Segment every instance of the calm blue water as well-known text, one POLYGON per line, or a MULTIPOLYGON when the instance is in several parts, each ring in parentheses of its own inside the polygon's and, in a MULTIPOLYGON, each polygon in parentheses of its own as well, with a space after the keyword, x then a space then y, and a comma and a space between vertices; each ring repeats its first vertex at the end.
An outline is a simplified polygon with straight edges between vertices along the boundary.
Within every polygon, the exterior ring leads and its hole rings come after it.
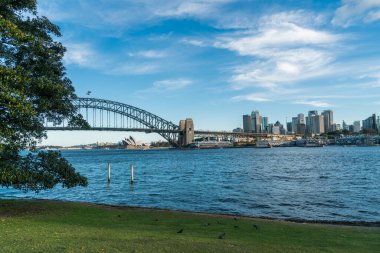
POLYGON ((41 198, 137 206, 165 208, 203 212, 238 214, 252 216, 267 216, 275 218, 294 218, 323 220, 380 221, 380 147, 325 147, 321 148, 224 149, 202 150, 97 150, 65 151, 61 153, 84 175, 89 178, 89 186, 85 188, 62 189, 61 187, 38 193, 26 193, 10 189, 0 189, 0 197, 41 198), (132 187, 129 182, 130 176, 130 163, 135 166, 135 183, 132 187), (111 161, 111 185, 107 184, 107 161, 111 161))

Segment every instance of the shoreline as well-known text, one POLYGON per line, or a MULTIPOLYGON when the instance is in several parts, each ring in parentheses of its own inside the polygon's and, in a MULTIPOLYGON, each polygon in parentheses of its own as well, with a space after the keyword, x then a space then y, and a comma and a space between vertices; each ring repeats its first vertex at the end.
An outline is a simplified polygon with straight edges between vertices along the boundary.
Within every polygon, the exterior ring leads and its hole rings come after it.
POLYGON ((205 216, 215 217, 232 218, 241 218, 254 220, 269 221, 288 223, 305 224, 326 225, 348 227, 357 227, 380 228, 380 221, 355 221, 333 220, 312 220, 297 218, 288 218, 284 219, 267 216, 253 216, 236 214, 214 213, 191 211, 186 210, 152 207, 121 205, 101 203, 87 202, 78 201, 58 200, 47 199, 29 198, 10 198, 4 199, 0 198, 0 203, 5 200, 6 201, 30 201, 37 202, 39 201, 49 203, 67 203, 84 205, 95 206, 108 207, 120 210, 136 210, 147 211, 170 212, 188 214, 195 214, 205 216))

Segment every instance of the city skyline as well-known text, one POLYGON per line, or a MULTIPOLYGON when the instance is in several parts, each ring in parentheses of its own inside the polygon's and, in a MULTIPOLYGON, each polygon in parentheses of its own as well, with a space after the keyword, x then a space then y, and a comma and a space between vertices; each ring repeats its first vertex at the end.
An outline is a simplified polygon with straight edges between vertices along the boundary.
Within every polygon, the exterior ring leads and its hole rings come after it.
MULTIPOLYGON (((335 122, 362 120, 363 115, 370 115, 379 111, 380 97, 379 33, 380 1, 266 1, 200 0, 178 1, 126 1, 75 0, 71 1, 43 0, 39 2, 38 13, 45 15, 61 28, 63 36, 59 40, 68 48, 64 60, 68 75, 77 91, 78 96, 83 97, 91 90, 91 97, 108 99, 139 107, 174 122, 184 118, 192 118, 196 129, 226 130, 241 126, 241 113, 252 107, 266 112, 269 117, 284 122, 301 111, 332 109, 335 113, 335 122)), ((100 133, 95 135, 88 133, 49 133, 47 144, 67 143, 72 141, 89 143, 97 141, 120 139, 125 133, 100 133)), ((159 135, 136 135, 143 140, 159 140, 159 135)))

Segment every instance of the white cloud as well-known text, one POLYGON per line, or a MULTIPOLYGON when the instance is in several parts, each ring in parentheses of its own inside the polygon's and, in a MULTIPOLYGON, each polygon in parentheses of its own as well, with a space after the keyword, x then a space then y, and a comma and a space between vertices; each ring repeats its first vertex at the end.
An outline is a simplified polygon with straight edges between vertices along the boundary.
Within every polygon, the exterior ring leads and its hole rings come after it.
POLYGON ((188 44, 199 47, 203 47, 207 46, 206 42, 198 39, 191 39, 185 38, 179 41, 185 44, 188 44))
POLYGON ((106 73, 113 75, 138 75, 151 74, 159 72, 160 67, 156 64, 146 63, 122 63, 120 66, 120 62, 119 64, 114 64, 114 65, 118 66, 107 70, 106 69, 106 73))
POLYGON ((174 0, 168 1, 163 2, 159 5, 152 6, 156 7, 152 10, 155 15, 165 17, 185 17, 189 16, 196 17, 205 17, 210 16, 210 13, 214 12, 222 5, 233 1, 231 0, 191 0, 185 1, 174 0))
POLYGON ((322 107, 320 108, 332 107, 333 105, 327 102, 321 101, 307 101, 301 100, 299 101, 295 101, 294 104, 298 104, 305 105, 313 107, 322 107))
POLYGON ((184 88, 188 86, 193 83, 193 81, 189 79, 185 79, 182 78, 178 79, 170 79, 157 81, 153 83, 154 88, 169 90, 176 90, 184 88))
POLYGON ((380 0, 342 0, 342 5, 336 10, 334 18, 332 20, 332 24, 340 26, 347 27, 351 26, 358 22, 363 22, 367 23, 376 21, 380 19, 380 0))
POLYGON ((261 102, 265 102, 272 101, 268 98, 267 98, 265 94, 259 93, 250 93, 252 94, 238 96, 232 97, 233 100, 240 101, 248 101, 261 102))
POLYGON ((335 58, 335 53, 332 49, 334 46, 336 53, 337 45, 343 38, 343 36, 309 27, 304 27, 300 24, 303 20, 302 18, 296 19, 300 14, 307 15, 305 12, 297 12, 285 13, 281 13, 261 18, 257 29, 250 29, 243 33, 233 33, 218 37, 214 45, 215 47, 230 50, 242 56, 246 56, 252 59, 251 63, 238 65, 233 70, 233 74, 231 81, 234 89, 241 89, 252 86, 262 87, 270 89, 278 88, 278 85, 293 83, 303 80, 325 75, 331 72, 329 65, 335 58))
POLYGON ((154 50, 147 50, 145 51, 141 51, 128 53, 129 56, 134 57, 151 58, 163 58, 167 56, 167 53, 162 51, 154 50))
POLYGON ((100 58, 96 51, 94 50, 90 44, 80 43, 65 43, 64 45, 67 49, 67 50, 64 56, 64 62, 69 65, 78 65, 82 67, 88 67, 93 68, 99 66, 101 63, 100 58))

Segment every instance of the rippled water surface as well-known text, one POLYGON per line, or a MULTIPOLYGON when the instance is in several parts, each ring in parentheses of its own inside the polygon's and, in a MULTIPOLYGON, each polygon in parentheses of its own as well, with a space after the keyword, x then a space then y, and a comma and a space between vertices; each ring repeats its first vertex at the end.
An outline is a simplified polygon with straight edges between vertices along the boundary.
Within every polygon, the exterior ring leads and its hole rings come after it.
POLYGON ((261 149, 247 148, 239 149, 185 150, 94 150, 62 151, 63 155, 74 165, 79 172, 88 177, 90 185, 86 188, 63 189, 59 187, 38 193, 26 193, 10 189, 0 189, 0 197, 42 198, 138 206, 167 208, 203 212, 227 213, 254 216, 269 216, 275 218, 294 218, 324 220, 345 220, 380 221, 380 147, 326 147, 322 148, 283 148, 261 149), (135 166, 135 185, 130 185, 130 163, 135 166), (107 184, 107 161, 111 161, 111 184, 107 184))

